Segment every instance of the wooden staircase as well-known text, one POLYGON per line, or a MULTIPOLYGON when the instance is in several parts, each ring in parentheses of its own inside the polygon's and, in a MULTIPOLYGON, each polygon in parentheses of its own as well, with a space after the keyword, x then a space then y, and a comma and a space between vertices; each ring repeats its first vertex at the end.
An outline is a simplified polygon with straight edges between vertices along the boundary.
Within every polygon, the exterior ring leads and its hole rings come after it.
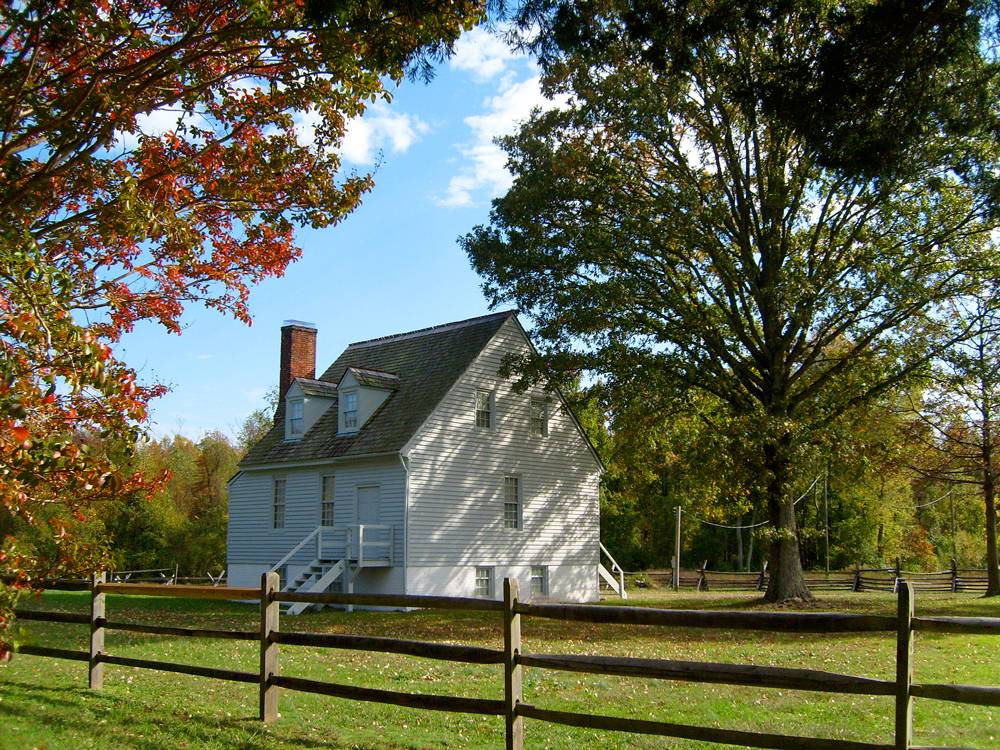
POLYGON ((611 566, 609 571, 600 560, 598 566, 599 577, 598 582, 599 588, 602 578, 606 585, 620 597, 624 600, 629 597, 625 589, 624 571, 610 553, 605 546, 601 542, 600 550, 607 558, 611 566))
MULTIPOLYGON (((343 576, 348 570, 347 560, 336 561, 315 559, 307 566, 300 573, 296 578, 285 585, 282 591, 288 593, 300 592, 305 593, 317 593, 326 591, 330 585, 343 576)), ((290 615, 296 615, 300 614, 313 605, 305 602, 295 602, 284 605, 283 614, 290 615)))

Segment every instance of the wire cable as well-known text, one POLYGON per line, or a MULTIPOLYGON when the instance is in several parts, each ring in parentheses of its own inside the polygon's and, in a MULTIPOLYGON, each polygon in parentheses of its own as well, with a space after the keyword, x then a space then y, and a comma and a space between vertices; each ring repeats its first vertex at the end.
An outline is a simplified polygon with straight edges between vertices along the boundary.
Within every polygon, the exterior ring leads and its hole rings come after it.
POLYGON ((945 494, 934 500, 923 504, 918 504, 914 506, 915 509, 919 509, 928 507, 932 506, 948 497, 953 493, 955 488, 953 487, 945 493, 945 494))
MULTIPOLYGON (((685 514, 690 518, 703 524, 718 528, 730 529, 734 530, 751 529, 767 525, 771 523, 769 520, 749 525, 737 525, 723 524, 709 521, 701 518, 686 511, 685 512, 682 507, 681 512, 685 514)), ((809 486, 793 503, 793 508, 812 491, 818 482, 824 476, 820 473, 809 486)))

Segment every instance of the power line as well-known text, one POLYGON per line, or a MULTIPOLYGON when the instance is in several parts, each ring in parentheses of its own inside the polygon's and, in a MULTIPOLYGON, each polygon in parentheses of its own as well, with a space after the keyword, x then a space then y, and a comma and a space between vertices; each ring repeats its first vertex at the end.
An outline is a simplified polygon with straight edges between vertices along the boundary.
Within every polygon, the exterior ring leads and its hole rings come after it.
POLYGON ((955 488, 953 487, 945 493, 945 494, 934 500, 926 503, 914 505, 914 509, 918 509, 932 506, 948 497, 953 493, 955 488))
MULTIPOLYGON (((735 525, 715 523, 701 518, 683 510, 691 519, 703 524, 718 528, 730 529, 734 530, 751 529, 767 525, 771 523, 769 520, 749 525, 735 525)), ((812 482, 809 486, 793 503, 793 507, 808 495, 815 487, 818 482, 824 475, 820 473, 812 482)))
POLYGON ((742 529, 751 529, 770 524, 770 521, 763 521, 755 524, 742 526, 734 525, 720 524, 702 519, 696 516, 692 516, 689 512, 687 515, 693 519, 705 525, 719 528, 739 530, 742 529))

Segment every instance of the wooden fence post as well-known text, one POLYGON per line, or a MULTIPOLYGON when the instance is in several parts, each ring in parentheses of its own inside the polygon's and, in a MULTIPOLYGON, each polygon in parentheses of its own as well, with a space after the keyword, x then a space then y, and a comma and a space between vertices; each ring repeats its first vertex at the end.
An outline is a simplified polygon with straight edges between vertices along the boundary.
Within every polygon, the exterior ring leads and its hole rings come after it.
POLYGON ((856 563, 854 580, 852 589, 855 593, 861 591, 861 564, 859 560, 856 563))
POLYGON ((913 638, 912 621, 914 613, 914 594, 910 583, 905 580, 898 580, 896 679, 895 722, 895 750, 909 750, 912 739, 912 699, 910 694, 912 677, 913 638))
POLYGON ((274 572, 266 572, 261 576, 260 621, 260 660, 259 683, 259 719, 264 722, 270 722, 278 719, 278 694, 279 688, 271 684, 271 677, 279 675, 279 647, 272 637, 279 629, 280 603, 273 600, 273 596, 279 589, 279 575, 274 572))
POLYGON ((90 689, 97 690, 103 689, 104 664, 98 660, 103 653, 105 646, 105 629, 102 623, 105 618, 105 594, 98 591, 98 586, 106 581, 106 576, 105 572, 92 573, 91 588, 90 647, 89 658, 89 674, 88 683, 90 689))
POLYGON ((954 593, 958 591, 958 571, 957 560, 953 557, 951 560, 951 591, 954 593))
POLYGON ((522 668, 517 661, 521 650, 521 640, 520 617, 515 611, 519 595, 518 581, 509 577, 504 579, 504 666, 505 688, 505 724, 506 750, 523 750, 523 717, 517 714, 517 709, 522 700, 522 668))

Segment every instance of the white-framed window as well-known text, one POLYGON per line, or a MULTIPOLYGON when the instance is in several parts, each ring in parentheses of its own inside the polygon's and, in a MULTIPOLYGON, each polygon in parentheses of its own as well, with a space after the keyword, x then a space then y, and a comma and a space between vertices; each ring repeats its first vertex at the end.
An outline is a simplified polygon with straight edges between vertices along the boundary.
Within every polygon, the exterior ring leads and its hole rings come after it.
POLYGON ((504 477, 503 487, 504 497, 504 504, 503 513, 504 527, 510 529, 521 529, 521 481, 518 475, 504 477))
POLYGON ((321 513, 320 526, 334 526, 334 517, 335 475, 323 475, 321 482, 321 513))
POLYGON ((530 415, 529 430, 532 435, 540 436, 544 436, 548 435, 548 403, 545 398, 533 397, 530 400, 530 415))
POLYGON ((476 567, 475 574, 475 596, 483 598, 494 598, 494 568, 491 566, 483 566, 481 567, 476 567))
POLYGON ((285 522, 286 488, 286 479, 275 478, 273 484, 273 528, 277 529, 284 528, 285 522))
POLYGON ((295 399, 288 402, 288 432, 289 436, 302 436, 304 429, 304 403, 302 399, 295 399))
POLYGON ((548 566, 532 566, 530 572, 530 592, 532 596, 547 596, 549 588, 548 575, 548 566))
POLYGON ((475 393, 475 423, 477 428, 487 430, 493 429, 494 423, 494 414, 495 400, 493 391, 482 389, 477 389, 475 393))
POLYGON ((348 392, 343 395, 344 402, 343 404, 344 426, 345 430, 354 430, 358 428, 358 392, 348 392))

